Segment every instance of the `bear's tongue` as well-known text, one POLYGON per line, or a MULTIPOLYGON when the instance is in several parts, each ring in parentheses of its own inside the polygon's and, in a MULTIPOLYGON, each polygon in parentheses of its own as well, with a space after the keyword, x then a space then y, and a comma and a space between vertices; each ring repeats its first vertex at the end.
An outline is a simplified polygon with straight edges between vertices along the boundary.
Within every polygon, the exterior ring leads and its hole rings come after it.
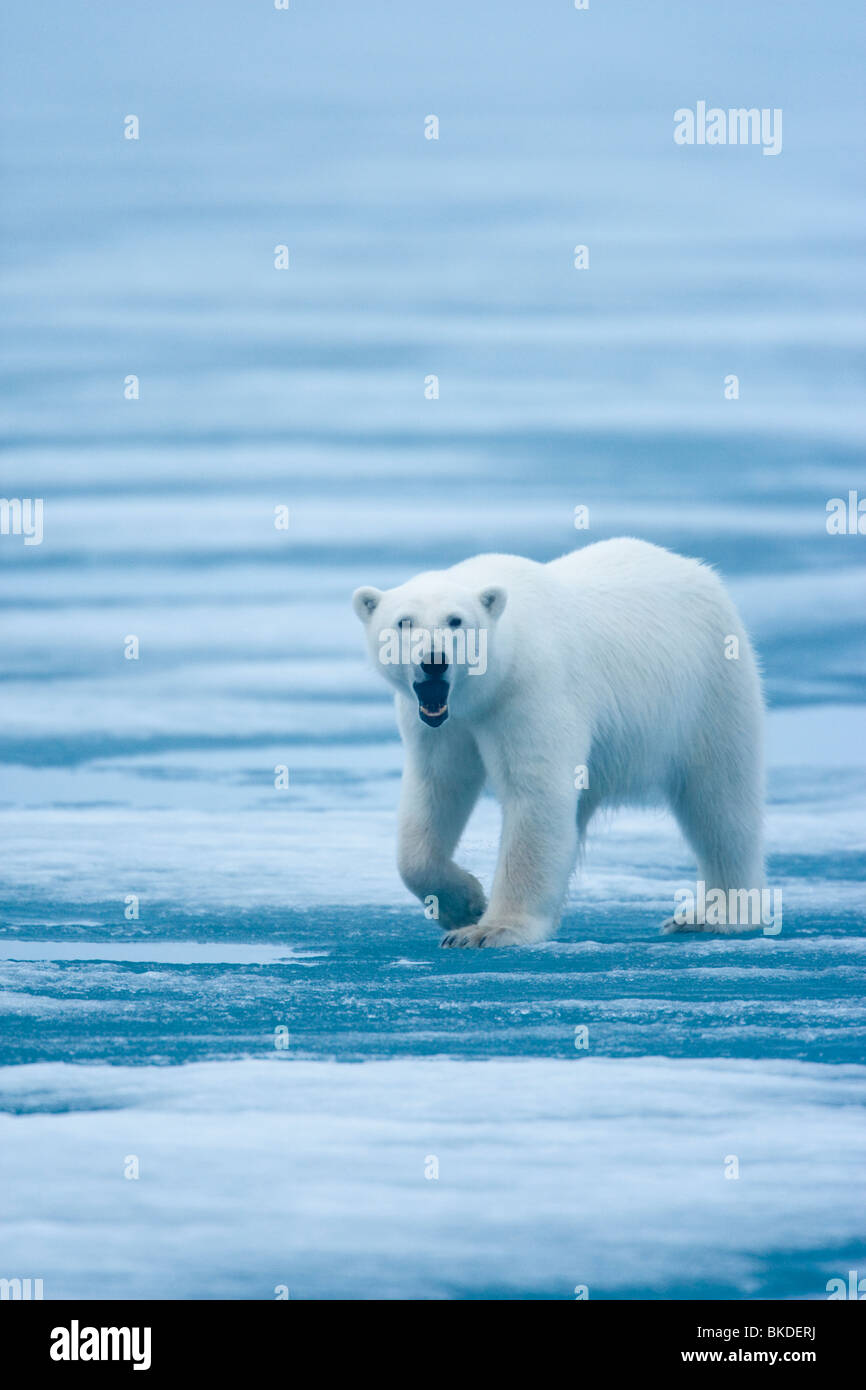
POLYGON ((446 721, 448 714, 447 706, 449 690, 448 681, 437 678, 414 682, 414 688, 419 704, 419 718, 431 727, 437 727, 446 721))

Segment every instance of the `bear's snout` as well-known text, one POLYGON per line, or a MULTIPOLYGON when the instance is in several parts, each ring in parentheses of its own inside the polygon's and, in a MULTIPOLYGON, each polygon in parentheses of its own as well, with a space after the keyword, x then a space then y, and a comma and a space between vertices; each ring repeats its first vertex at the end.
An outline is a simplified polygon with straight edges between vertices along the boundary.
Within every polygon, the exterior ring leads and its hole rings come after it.
POLYGON ((434 728, 444 723, 448 716, 449 682, 442 677, 442 672, 447 669, 447 663, 437 662, 421 662, 421 668, 426 679, 413 682, 413 688, 419 703, 419 716, 422 722, 434 728))
POLYGON ((443 676, 448 668, 448 662, 444 655, 440 655, 434 654, 434 659, 430 661, 422 661, 419 663, 423 674, 427 677, 443 676))

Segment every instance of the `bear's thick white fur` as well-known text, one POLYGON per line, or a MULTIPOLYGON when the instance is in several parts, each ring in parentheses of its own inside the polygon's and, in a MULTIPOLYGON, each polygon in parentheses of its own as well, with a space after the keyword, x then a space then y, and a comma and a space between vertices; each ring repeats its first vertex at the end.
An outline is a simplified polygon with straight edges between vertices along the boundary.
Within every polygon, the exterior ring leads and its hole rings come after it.
POLYGON ((538 942, 554 932, 588 822, 599 807, 661 799, 669 805, 698 860, 698 875, 709 891, 763 887, 763 707, 758 669, 747 634, 718 576, 709 567, 639 540, 624 538, 595 543, 545 565, 512 555, 480 555, 442 571, 424 573, 393 590, 358 589, 352 601, 366 628, 371 654, 381 673, 396 686, 396 712, 406 754, 399 815, 399 867, 404 883, 422 900, 436 898, 447 945, 492 946, 538 942), (380 633, 405 621, 407 631, 444 629, 454 619, 487 632, 487 668, 481 675, 450 664, 446 722, 434 728, 421 721, 413 682, 422 678, 418 664, 381 665, 380 633), (489 782, 503 809, 502 839, 489 904, 477 879, 454 862, 453 854, 484 782, 489 782))

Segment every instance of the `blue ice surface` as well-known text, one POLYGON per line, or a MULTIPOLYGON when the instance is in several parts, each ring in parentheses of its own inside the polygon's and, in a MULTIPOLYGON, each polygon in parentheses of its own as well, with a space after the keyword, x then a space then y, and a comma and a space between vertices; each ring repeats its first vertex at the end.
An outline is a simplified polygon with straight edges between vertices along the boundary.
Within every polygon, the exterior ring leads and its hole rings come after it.
MULTIPOLYGON (((117 14, 56 3, 7 21, 21 61, 7 73, 3 495, 45 498, 44 543, 2 536, 0 970, 0 1188, 5 1232, 0 1277, 43 1277, 46 1296, 271 1297, 281 1284, 295 1297, 574 1297, 814 1298, 866 1259, 863 1235, 864 953, 863 538, 827 535, 825 502, 863 484, 861 215, 853 197, 862 17, 845 4, 786 12, 785 25, 739 1, 718 15, 683 3, 629 13, 509 4, 295 8, 151 5, 117 14), (386 688, 366 666, 348 595, 490 548, 550 559, 579 543, 633 533, 718 565, 761 651, 769 706, 769 873, 785 904, 779 936, 661 939, 657 928, 694 866, 662 813, 630 811, 595 827, 556 940, 526 951, 448 952, 395 875, 393 845, 400 754, 386 688), (671 112, 700 98, 784 109, 784 150, 676 148, 671 112), (126 113, 140 115, 141 140, 121 138, 126 113), (575 244, 590 245, 590 271, 572 269, 575 244), (423 140, 427 112, 440 115, 440 141, 423 140), (290 271, 273 270, 273 248, 290 246, 290 271), (590 507, 589 533, 572 528, 578 504, 590 507), (740 376, 740 400, 724 400, 723 379, 740 376), (123 399, 128 374, 140 376, 140 400, 123 399), (140 1180, 123 1181, 128 1154, 140 1158, 140 1180), (279 504, 291 508, 288 532, 272 525, 279 504)), ((496 806, 481 802, 461 855, 489 884, 498 831, 496 806)))

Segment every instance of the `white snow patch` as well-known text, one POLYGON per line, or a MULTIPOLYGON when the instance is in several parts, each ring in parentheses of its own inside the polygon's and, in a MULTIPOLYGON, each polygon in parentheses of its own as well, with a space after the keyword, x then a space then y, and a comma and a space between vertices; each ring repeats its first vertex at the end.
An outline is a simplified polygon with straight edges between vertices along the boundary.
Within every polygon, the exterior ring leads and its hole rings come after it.
POLYGON ((818 1296, 827 1277, 817 1253, 861 1237, 860 1185, 866 1067, 774 1062, 615 1060, 578 1056, 572 1061, 396 1061, 349 1065, 271 1060, 141 1069, 43 1064, 6 1069, 0 1090, 8 1107, 28 1113, 0 1116, 0 1190, 5 1209, 4 1266, 44 1277, 46 1297, 273 1298, 276 1284, 287 1283, 293 1297, 433 1297, 492 1288, 569 1297, 578 1282, 597 1295, 643 1288, 660 1295, 684 1284, 727 1284, 746 1297, 790 1255, 813 1272, 818 1296), (141 1164, 138 1181, 124 1181, 124 1164, 133 1153, 141 1164), (724 1178, 727 1156, 739 1157, 739 1180, 724 1178), (430 1155, 439 1160, 438 1180, 424 1179, 430 1155))

